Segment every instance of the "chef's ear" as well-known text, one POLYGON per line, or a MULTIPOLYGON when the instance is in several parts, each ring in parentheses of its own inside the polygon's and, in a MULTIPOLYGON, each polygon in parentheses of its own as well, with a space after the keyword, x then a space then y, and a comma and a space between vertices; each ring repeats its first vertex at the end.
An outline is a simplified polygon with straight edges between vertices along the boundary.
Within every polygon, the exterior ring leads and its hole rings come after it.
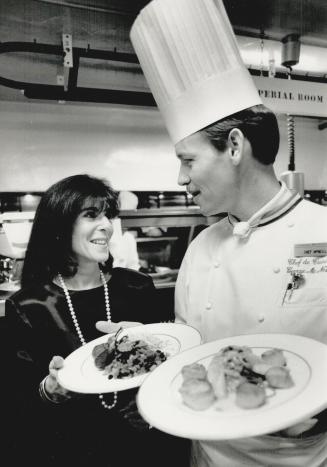
POLYGON ((242 131, 237 128, 233 128, 230 132, 228 136, 228 150, 230 158, 232 162, 232 164, 236 166, 240 164, 242 157, 243 153, 244 141, 244 136, 242 132, 242 131))

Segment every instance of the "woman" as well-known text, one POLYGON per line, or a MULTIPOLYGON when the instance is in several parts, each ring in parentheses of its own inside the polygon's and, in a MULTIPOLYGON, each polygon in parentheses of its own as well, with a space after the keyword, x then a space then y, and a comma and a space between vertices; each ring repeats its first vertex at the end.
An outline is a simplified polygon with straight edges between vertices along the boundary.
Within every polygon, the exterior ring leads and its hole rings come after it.
POLYGON ((132 465, 166 465, 165 454, 172 449, 180 449, 176 439, 150 429, 135 411, 135 390, 103 395, 79 395, 67 391, 57 382, 57 372, 64 364, 64 358, 81 345, 102 335, 95 325, 101 321, 146 323, 165 320, 164 316, 156 316, 155 299, 155 289, 151 278, 139 272, 122 268, 112 268, 112 258, 109 251, 109 241, 113 231, 112 221, 118 214, 118 194, 104 181, 85 175, 76 175, 64 179, 55 184, 46 191, 37 209, 27 250, 22 275, 22 289, 6 301, 6 317, 10 333, 11 362, 10 366, 16 376, 8 397, 13 401, 14 413, 20 422, 14 422, 10 439, 13 447, 12 458, 40 461, 43 466, 75 465, 84 466, 94 466, 99 465, 121 467, 132 465), (154 449, 157 458, 151 457, 154 449))

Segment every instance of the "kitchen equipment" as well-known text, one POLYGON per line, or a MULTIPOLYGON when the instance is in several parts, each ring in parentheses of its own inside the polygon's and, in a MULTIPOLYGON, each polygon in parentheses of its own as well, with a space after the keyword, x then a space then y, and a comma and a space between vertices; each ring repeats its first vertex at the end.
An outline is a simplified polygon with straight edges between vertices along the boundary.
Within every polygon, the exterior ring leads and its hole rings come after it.
POLYGON ((0 215, 0 256, 16 259, 24 258, 30 234, 35 213, 26 211, 27 212, 7 212, 0 215))

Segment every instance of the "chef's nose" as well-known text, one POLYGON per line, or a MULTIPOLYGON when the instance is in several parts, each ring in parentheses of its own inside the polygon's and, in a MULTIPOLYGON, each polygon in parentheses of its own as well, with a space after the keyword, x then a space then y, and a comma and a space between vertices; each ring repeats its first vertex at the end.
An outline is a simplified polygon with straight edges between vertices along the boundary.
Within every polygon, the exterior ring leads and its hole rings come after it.
POLYGON ((184 168, 182 164, 179 171, 178 179, 178 183, 180 186, 184 186, 189 184, 190 182, 190 178, 185 167, 184 168))

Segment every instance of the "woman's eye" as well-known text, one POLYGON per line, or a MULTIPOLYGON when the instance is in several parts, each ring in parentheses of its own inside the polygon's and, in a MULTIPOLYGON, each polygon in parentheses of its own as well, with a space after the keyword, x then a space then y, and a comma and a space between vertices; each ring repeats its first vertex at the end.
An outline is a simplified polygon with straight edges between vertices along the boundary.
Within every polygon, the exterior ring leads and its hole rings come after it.
POLYGON ((90 210, 89 211, 85 211, 84 216, 84 217, 91 218, 93 219, 97 217, 98 213, 96 211, 90 210))

